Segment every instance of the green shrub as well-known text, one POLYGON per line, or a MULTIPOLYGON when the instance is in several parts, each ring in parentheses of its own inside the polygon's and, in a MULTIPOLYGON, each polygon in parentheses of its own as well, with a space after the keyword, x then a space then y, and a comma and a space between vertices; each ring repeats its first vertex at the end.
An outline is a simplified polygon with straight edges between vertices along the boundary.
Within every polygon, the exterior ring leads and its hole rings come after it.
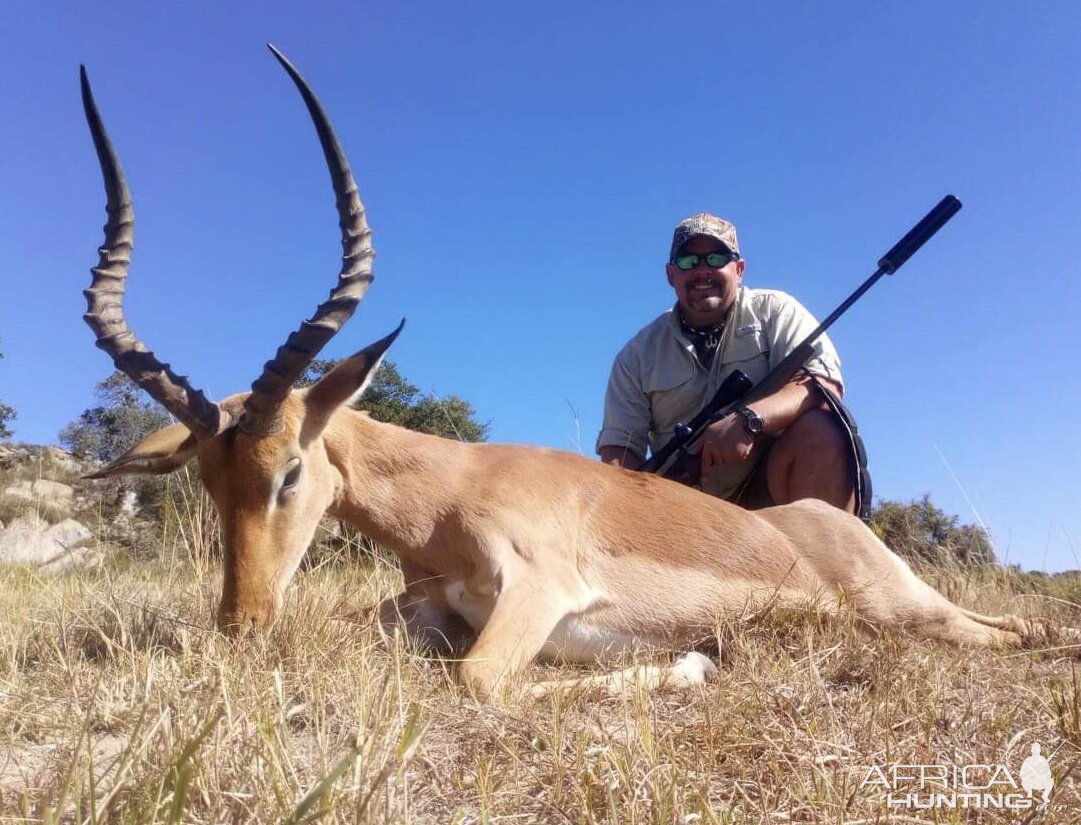
POLYGON ((958 517, 948 515, 932 503, 927 493, 921 499, 904 503, 882 499, 872 511, 871 527, 887 546, 907 560, 937 565, 954 564, 966 567, 996 564, 996 559, 991 538, 985 529, 978 525, 960 524, 958 517))

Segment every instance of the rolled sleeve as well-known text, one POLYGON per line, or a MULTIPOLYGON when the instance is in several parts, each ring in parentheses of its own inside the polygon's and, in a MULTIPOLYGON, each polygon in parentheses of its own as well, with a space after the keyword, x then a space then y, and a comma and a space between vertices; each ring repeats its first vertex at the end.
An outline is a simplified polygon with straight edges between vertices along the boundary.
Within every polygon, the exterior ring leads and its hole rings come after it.
POLYGON ((638 371, 629 363, 630 357, 625 348, 617 355, 610 374, 605 396, 603 425, 596 442, 596 449, 598 453, 602 447, 614 446, 631 450, 641 457, 645 458, 651 419, 649 401, 641 385, 638 371))
MULTIPOLYGON (((770 296, 772 307, 772 322, 767 327, 771 354, 770 363, 771 369, 801 344, 806 337, 817 328, 818 322, 798 301, 790 296, 774 292, 770 296)), ((843 384, 839 355, 827 334, 823 333, 814 344, 814 356, 806 362, 804 369, 809 373, 833 382, 843 391, 843 384)))

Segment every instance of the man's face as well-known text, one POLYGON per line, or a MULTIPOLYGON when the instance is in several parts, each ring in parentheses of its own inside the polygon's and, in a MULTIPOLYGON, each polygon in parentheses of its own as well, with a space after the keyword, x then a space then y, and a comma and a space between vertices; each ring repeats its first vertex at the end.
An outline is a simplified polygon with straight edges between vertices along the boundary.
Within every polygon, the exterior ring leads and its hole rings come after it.
MULTIPOLYGON (((691 326, 703 326, 721 322, 735 302, 745 265, 742 259, 731 261, 721 268, 710 268, 703 258, 694 269, 687 271, 681 270, 672 263, 667 264, 666 270, 669 284, 673 287, 685 319, 691 326)), ((679 254, 698 254, 704 256, 709 253, 728 251, 720 241, 707 236, 695 236, 689 240, 678 250, 679 254)))

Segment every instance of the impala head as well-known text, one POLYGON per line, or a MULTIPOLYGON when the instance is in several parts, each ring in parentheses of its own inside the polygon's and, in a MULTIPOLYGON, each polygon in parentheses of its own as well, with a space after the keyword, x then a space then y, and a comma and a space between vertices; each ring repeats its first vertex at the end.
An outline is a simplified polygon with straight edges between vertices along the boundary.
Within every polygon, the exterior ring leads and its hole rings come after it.
POLYGON ((331 337, 348 321, 373 278, 371 234, 350 168, 325 113, 306 82, 274 46, 269 47, 296 84, 315 124, 335 190, 343 247, 342 266, 336 286, 311 319, 294 331, 252 384, 252 390, 214 403, 137 340, 126 324, 122 303, 132 247, 134 213, 123 173, 97 111, 84 68, 81 72, 83 103, 105 181, 108 218, 99 263, 93 269, 85 320, 95 332, 98 347, 109 353, 117 368, 132 378, 181 422, 153 433, 93 477, 169 473, 196 457, 203 482, 218 508, 223 534, 225 578, 217 620, 224 631, 271 624, 280 606, 282 596, 312 538, 320 518, 338 495, 342 480, 328 457, 324 436, 335 412, 361 393, 401 328, 350 357, 308 390, 292 391, 292 386, 331 337))

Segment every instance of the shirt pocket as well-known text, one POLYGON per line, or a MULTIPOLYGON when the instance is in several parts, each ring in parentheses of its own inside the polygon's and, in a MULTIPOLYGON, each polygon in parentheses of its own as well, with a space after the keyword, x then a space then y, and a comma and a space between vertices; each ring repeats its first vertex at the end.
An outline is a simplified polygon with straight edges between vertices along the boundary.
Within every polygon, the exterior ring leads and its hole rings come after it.
POLYGON ((701 397, 705 381, 698 377, 694 365, 689 362, 685 364, 669 365, 665 370, 654 370, 643 377, 643 389, 650 401, 651 417, 651 430, 664 439, 671 436, 673 426, 692 417, 703 403, 701 397))
POLYGON ((726 373, 738 368, 754 382, 758 382, 768 374, 770 367, 770 347, 760 324, 748 324, 735 330, 733 337, 724 354, 722 370, 726 373))

